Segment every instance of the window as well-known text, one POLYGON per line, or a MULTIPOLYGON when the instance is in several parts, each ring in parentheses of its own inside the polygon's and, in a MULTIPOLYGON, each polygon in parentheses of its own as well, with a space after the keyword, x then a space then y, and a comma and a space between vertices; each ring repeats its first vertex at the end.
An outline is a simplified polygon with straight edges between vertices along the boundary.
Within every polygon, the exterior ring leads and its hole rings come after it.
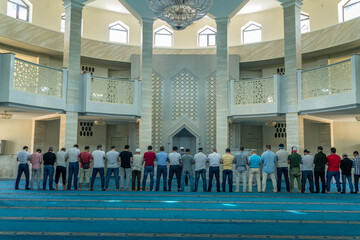
POLYGON ((128 43, 129 35, 129 30, 128 26, 119 21, 109 25, 109 41, 123 43, 128 43))
MULTIPOLYGON (((347 21, 356 18, 360 16, 360 0, 348 0, 341 6, 342 8, 342 13, 343 17, 342 21, 347 21)), ((340 2, 343 3, 343 2, 344 1, 340 2)))
POLYGON ((205 27, 199 31, 198 36, 198 46, 203 47, 216 46, 216 30, 208 26, 205 27))
POLYGON ((30 21, 30 8, 31 6, 29 2, 21 0, 8 0, 7 3, 7 15, 12 17, 15 18, 26 21, 30 21))
POLYGON ((65 32, 65 14, 64 12, 61 16, 61 25, 60 30, 61 32, 65 32))
POLYGON ((172 47, 173 45, 173 33, 170 29, 165 26, 163 26, 155 30, 154 35, 154 44, 155 46, 164 47, 172 47))
POLYGON ((310 31, 310 19, 309 15, 305 13, 301 13, 301 33, 311 32, 310 31))
POLYGON ((241 30, 242 34, 242 43, 245 44, 257 42, 261 42, 262 40, 262 29, 261 24, 256 23, 251 21, 252 22, 247 23, 241 30))

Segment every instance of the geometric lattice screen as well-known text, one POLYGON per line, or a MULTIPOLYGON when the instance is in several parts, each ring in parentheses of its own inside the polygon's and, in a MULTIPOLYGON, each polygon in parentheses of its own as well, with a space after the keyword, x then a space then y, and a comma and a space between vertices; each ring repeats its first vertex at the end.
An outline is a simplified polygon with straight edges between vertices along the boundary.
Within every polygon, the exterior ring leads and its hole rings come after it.
POLYGON ((207 153, 211 153, 212 149, 216 147, 216 72, 215 72, 209 76, 206 82, 206 99, 207 97, 206 121, 207 141, 207 145, 206 149, 207 153))
POLYGON ((155 72, 153 72, 152 77, 152 144, 154 151, 158 151, 160 146, 161 146, 162 130, 162 125, 163 117, 162 119, 163 97, 163 82, 160 76, 160 75, 155 72))

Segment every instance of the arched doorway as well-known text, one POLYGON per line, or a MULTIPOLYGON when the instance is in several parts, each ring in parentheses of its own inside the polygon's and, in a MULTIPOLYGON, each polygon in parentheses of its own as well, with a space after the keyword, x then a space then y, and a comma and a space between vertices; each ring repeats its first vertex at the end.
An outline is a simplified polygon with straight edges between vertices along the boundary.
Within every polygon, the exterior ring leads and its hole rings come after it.
POLYGON ((173 146, 177 146, 178 148, 183 147, 186 149, 189 148, 192 155, 196 154, 197 150, 196 148, 197 146, 197 141, 196 136, 195 136, 188 130, 184 127, 172 137, 172 144, 173 146))

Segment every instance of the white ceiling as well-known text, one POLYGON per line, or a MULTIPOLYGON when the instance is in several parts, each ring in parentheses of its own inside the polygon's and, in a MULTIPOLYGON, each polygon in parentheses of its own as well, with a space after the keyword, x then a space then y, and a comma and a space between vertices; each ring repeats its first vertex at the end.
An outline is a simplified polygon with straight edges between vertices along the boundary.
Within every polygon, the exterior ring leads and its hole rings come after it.
POLYGON ((277 0, 249 0, 249 2, 240 10, 238 14, 245 14, 257 12, 271 9, 276 8, 281 6, 279 1, 277 0))
POLYGON ((130 14, 130 12, 118 1, 120 0, 96 0, 88 4, 87 5, 87 6, 101 9, 109 11, 117 12, 122 13, 130 14))

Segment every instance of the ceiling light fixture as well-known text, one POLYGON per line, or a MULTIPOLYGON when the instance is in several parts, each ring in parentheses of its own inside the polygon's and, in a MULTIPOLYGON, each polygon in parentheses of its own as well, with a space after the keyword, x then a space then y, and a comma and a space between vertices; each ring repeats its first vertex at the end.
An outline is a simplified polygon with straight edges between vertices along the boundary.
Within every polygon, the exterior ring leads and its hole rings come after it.
POLYGON ((95 120, 94 123, 96 125, 104 125, 107 123, 100 118, 99 120, 95 120))
POLYGON ((360 115, 356 115, 355 117, 356 121, 360 121, 360 115))
POLYGON ((154 13, 156 17, 166 22, 175 30, 183 30, 194 22, 206 16, 213 4, 213 0, 146 0, 149 7, 154 13))
POLYGON ((7 113, 7 111, 4 111, 4 113, 0 114, 0 118, 3 119, 8 120, 12 118, 14 116, 11 114, 7 113))
POLYGON ((269 120, 265 122, 266 127, 267 126, 274 127, 277 123, 278 122, 271 120, 269 120))

